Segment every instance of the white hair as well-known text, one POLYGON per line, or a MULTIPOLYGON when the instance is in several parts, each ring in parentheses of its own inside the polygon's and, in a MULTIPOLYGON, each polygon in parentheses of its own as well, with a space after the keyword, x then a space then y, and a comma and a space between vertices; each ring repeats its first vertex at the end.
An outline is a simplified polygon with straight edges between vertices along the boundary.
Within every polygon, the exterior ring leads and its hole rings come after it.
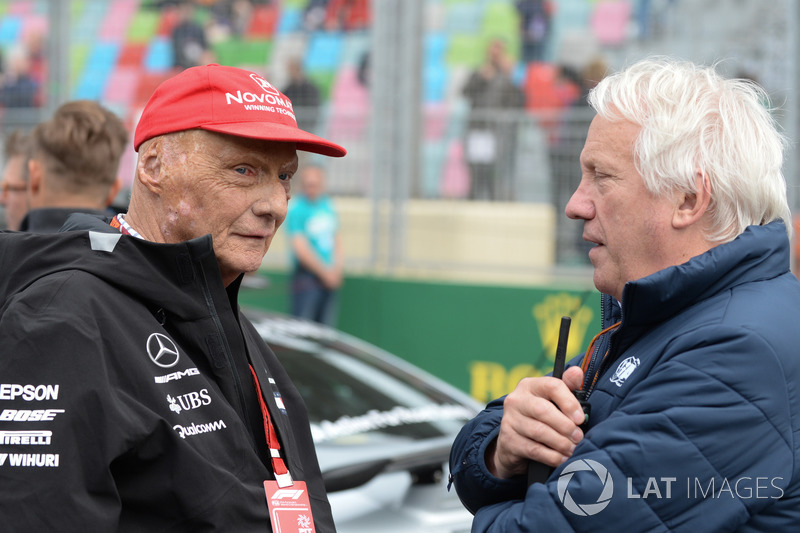
POLYGON ((791 236, 791 215, 787 199, 786 183, 782 173, 783 153, 788 143, 770 112, 768 95, 757 83, 742 79, 724 79, 714 68, 662 57, 653 57, 638 62, 620 72, 607 76, 589 94, 589 104, 606 120, 624 119, 642 127, 634 147, 634 161, 648 191, 657 196, 678 190, 692 195, 697 189, 696 172, 702 172, 711 197, 709 209, 711 223, 706 236, 711 242, 729 242, 751 225, 762 225, 781 218, 791 236))

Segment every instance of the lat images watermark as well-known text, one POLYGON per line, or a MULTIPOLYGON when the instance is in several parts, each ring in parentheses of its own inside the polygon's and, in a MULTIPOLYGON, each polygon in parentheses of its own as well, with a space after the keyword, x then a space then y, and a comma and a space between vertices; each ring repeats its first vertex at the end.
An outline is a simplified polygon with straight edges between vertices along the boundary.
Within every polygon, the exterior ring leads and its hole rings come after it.
POLYGON ((564 508, 577 516, 592 516, 601 512, 611 503, 612 499, 672 499, 679 498, 699 500, 731 498, 743 500, 756 499, 780 499, 785 494, 781 484, 786 481, 784 477, 742 476, 732 479, 716 477, 705 479, 697 477, 689 477, 682 479, 675 477, 647 477, 637 478, 625 477, 626 489, 624 495, 619 488, 615 494, 614 480, 610 472, 599 462, 589 459, 579 459, 567 465, 560 475, 557 484, 557 494, 564 508), (580 478, 581 494, 570 494, 570 484, 574 477, 577 481, 571 486, 575 492, 580 478))
POLYGON ((613 495, 614 485, 613 480, 605 467, 596 461, 588 459, 581 459, 571 463, 562 471, 557 484, 557 491, 560 500, 567 510, 575 514, 582 516, 592 516, 602 511, 610 502, 613 495), (576 472, 589 472, 598 477, 602 484, 602 488, 596 502, 579 504, 574 501, 568 490, 568 486, 576 472))

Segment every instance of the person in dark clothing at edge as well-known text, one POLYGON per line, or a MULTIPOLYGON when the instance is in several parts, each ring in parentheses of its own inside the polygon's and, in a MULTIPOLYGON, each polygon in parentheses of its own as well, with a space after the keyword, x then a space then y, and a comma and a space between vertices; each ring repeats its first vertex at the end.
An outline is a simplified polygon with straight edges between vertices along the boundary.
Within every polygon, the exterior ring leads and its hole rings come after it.
POLYGON ((121 188, 122 182, 118 174, 121 156, 128 143, 128 132, 120 118, 96 102, 88 100, 76 100, 60 105, 51 119, 36 126, 31 135, 32 146, 28 161, 28 201, 30 209, 21 224, 20 230, 41 233, 57 233, 70 214, 80 212, 103 215, 113 202, 121 188))
POLYGON ((800 282, 789 272, 790 214, 782 169, 785 140, 763 102, 767 94, 752 81, 722 78, 715 68, 654 56, 603 79, 590 93, 589 102, 596 111, 580 158, 582 179, 566 207, 567 216, 584 221, 584 239, 595 244, 589 253, 601 298, 602 330, 584 353, 569 362, 561 380, 550 376, 522 379, 512 393, 492 402, 460 431, 451 450, 451 479, 464 505, 475 514, 472 532, 751 532, 796 531, 800 518, 800 327, 800 282), (575 392, 588 396, 588 421, 575 392))
POLYGON ((138 157, 128 212, 109 219, 74 213, 58 234, 0 233, 0 346, 0 524, 12 531, 270 531, 334 532, 335 527, 316 456, 305 405, 281 365, 250 322, 238 311, 237 294, 243 274, 257 269, 286 213, 299 149, 341 158, 347 152, 340 146, 297 128, 290 101, 258 74, 232 67, 209 65, 186 69, 158 87, 144 109, 133 138, 138 157))

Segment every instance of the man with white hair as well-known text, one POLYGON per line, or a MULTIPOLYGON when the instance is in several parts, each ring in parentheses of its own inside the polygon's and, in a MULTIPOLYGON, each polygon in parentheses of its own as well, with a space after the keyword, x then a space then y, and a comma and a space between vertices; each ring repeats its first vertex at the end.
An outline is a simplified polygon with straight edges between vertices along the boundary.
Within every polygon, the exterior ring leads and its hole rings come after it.
POLYGON ((475 514, 473 530, 510 533, 522 531, 791 531, 800 521, 800 362, 797 352, 800 344, 800 285, 789 269, 789 211, 781 168, 785 141, 764 105, 766 93, 750 81, 725 79, 710 68, 664 58, 650 58, 606 78, 590 93, 589 102, 596 111, 581 157, 582 180, 565 209, 568 217, 584 221, 584 239, 590 242, 595 285, 601 293, 602 329, 585 352, 571 361, 561 380, 550 376, 522 379, 512 393, 491 403, 457 436, 451 455, 452 480, 464 504, 475 514), (540 477, 524 476, 531 466, 553 470, 540 477))

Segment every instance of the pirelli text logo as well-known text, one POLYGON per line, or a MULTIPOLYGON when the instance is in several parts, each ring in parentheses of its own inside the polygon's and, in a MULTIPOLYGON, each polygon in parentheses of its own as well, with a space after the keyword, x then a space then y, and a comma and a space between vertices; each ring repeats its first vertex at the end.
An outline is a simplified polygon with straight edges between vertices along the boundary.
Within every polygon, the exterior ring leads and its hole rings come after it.
POLYGON ((44 430, 12 431, 6 431, 0 430, 0 445, 18 445, 22 446, 35 445, 51 445, 52 431, 44 430))

